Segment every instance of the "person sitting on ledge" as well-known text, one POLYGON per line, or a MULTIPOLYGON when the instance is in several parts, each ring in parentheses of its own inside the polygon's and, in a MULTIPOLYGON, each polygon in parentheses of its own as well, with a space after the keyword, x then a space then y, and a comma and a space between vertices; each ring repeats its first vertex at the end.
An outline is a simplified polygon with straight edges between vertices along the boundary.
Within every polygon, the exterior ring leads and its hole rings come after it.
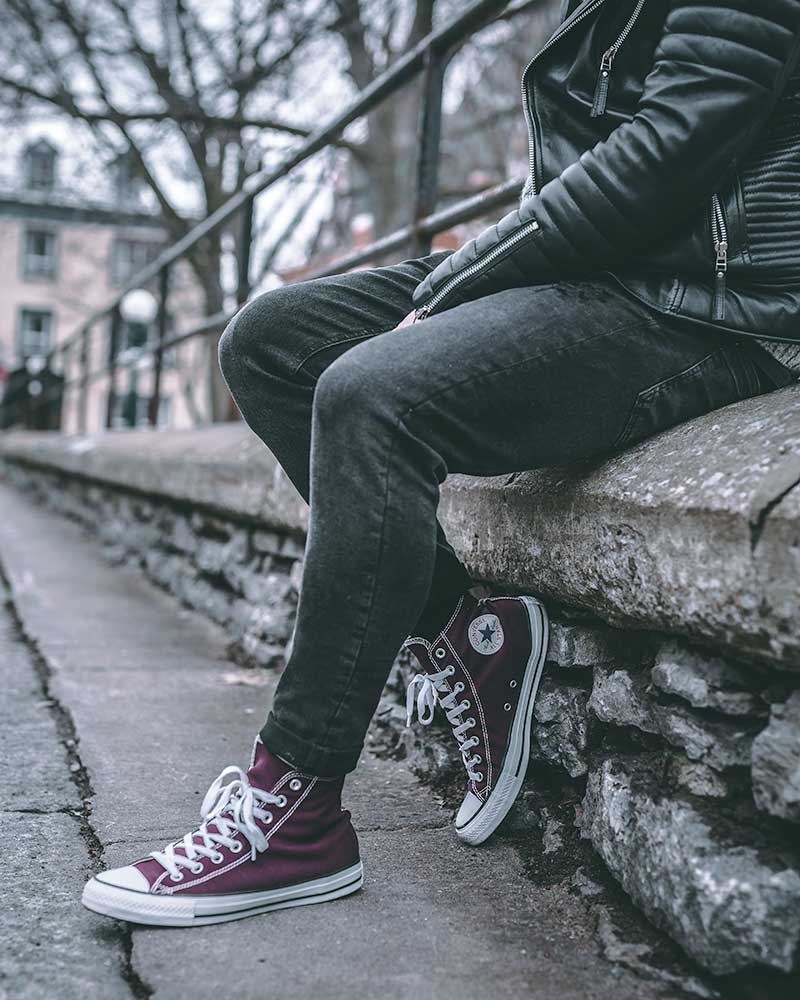
POLYGON ((420 664, 408 690, 408 710, 426 724, 440 705, 463 757, 466 792, 454 822, 457 835, 471 846, 484 842, 506 816, 520 789, 528 760, 534 704, 548 645, 548 614, 535 596, 473 597, 473 582, 436 520, 440 485, 449 473, 490 476, 600 458, 688 419, 794 382, 800 369, 800 0, 570 0, 562 5, 562 23, 523 72, 524 111, 530 142, 530 173, 515 208, 461 248, 274 289, 253 299, 231 320, 219 344, 221 369, 245 421, 271 450, 311 509, 295 632, 271 711, 256 740, 250 768, 225 768, 202 801, 200 828, 125 867, 99 873, 85 887, 83 901, 93 911, 140 923, 189 926, 240 918, 272 909, 330 900, 358 891, 364 879, 357 838, 341 799, 344 776, 356 766, 371 718, 399 647, 405 644, 420 664))

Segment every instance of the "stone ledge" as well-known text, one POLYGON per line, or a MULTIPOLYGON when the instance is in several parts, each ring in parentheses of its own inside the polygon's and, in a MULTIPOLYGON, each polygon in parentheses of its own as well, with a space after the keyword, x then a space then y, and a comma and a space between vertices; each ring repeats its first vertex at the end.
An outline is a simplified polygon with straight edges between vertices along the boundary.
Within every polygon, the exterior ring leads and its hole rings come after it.
POLYGON ((110 432, 85 436, 69 436, 48 432, 14 432, 0 435, 0 456, 8 461, 39 467, 195 507, 291 532, 306 532, 308 507, 264 445, 242 423, 228 423, 190 431, 162 431, 110 432))
MULTIPOLYGON (((800 668, 800 387, 793 386, 725 408, 673 429, 592 467, 550 470, 484 479, 453 475, 443 485, 440 512, 450 539, 476 575, 589 610, 616 625, 669 631, 734 649, 738 657, 750 657, 792 668, 800 668)), ((188 432, 118 432, 77 438, 44 433, 10 433, 0 438, 0 455, 8 461, 41 467, 299 533, 307 527, 307 509, 272 456, 243 424, 229 424, 188 432)))

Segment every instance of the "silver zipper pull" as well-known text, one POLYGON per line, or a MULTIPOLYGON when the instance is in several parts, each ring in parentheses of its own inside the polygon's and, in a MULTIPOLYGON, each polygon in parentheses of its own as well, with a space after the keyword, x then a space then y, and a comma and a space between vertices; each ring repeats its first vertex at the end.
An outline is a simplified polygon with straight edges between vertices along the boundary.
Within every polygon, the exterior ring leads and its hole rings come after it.
POLYGON ((726 240, 720 240, 715 243, 716 256, 714 294, 713 301, 713 319, 722 321, 725 317, 726 275, 728 266, 727 259, 728 244, 726 240))
POLYGON ((604 52, 601 61, 591 112, 591 117, 597 117, 601 116, 605 113, 611 73, 614 59, 616 52, 616 46, 613 45, 604 52))
POLYGON ((414 323, 415 323, 427 317, 429 310, 427 306, 423 306, 418 310, 415 311, 414 323))

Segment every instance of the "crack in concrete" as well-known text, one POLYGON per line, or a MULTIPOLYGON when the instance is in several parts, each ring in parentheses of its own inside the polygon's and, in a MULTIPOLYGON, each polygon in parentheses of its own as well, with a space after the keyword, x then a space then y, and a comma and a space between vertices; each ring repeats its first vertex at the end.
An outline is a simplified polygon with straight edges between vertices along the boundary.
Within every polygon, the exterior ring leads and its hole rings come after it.
POLYGON ((29 808, 20 808, 0 809, 0 815, 37 815, 41 816, 60 815, 66 815, 75 818, 80 818, 81 814, 80 810, 66 806, 53 809, 29 808))
MULTIPOLYGON (((9 812, 36 815, 59 813, 70 815, 77 820, 82 838, 86 845, 91 871, 101 871, 104 847, 91 823, 91 803, 94 793, 89 774, 79 754, 79 736, 70 711, 51 691, 52 671, 35 638, 27 630, 22 617, 14 601, 14 592, 4 566, 0 560, 0 598, 13 623, 14 628, 21 642, 25 646, 45 703, 55 722, 58 737, 66 753, 70 778, 77 788, 82 804, 80 809, 65 807, 53 810, 27 809, 10 810, 9 812)), ((121 977, 130 989, 133 1000, 150 1000, 155 990, 140 977, 133 964, 132 953, 133 945, 131 925, 122 921, 113 920, 121 953, 121 977)))
POLYGON ((751 552, 754 552, 761 538, 769 515, 794 488, 800 486, 800 455, 792 455, 788 460, 777 465, 765 478, 753 497, 749 513, 750 538, 751 552))

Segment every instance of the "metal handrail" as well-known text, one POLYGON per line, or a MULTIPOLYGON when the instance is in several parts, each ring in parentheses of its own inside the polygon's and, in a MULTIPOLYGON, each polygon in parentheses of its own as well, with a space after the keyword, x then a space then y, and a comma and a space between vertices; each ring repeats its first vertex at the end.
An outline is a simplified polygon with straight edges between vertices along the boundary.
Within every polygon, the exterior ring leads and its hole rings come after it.
MULTIPOLYGON (((409 244, 421 255, 430 251, 432 236, 458 223, 474 219, 488 211, 515 201, 524 179, 510 180, 435 212, 438 189, 438 170, 443 72, 457 45, 496 18, 511 18, 537 4, 542 0, 477 0, 461 14, 429 34, 351 100, 332 121, 313 132, 274 168, 262 170, 250 176, 240 190, 128 280, 107 305, 82 322, 74 334, 53 347, 47 354, 47 368, 52 368, 55 357, 60 354, 64 368, 69 354, 77 350, 82 373, 64 381, 51 392, 43 392, 34 405, 41 406, 76 385, 82 387, 78 421, 85 430, 88 385, 100 378, 111 378, 106 423, 110 426, 115 397, 117 370, 140 364, 143 358, 155 358, 155 388, 148 416, 153 426, 157 422, 162 364, 165 352, 193 338, 218 332, 234 313, 218 313, 174 337, 166 338, 166 298, 170 268, 197 244, 241 212, 251 213, 254 198, 316 153, 330 145, 351 122, 363 116, 422 71, 425 75, 425 95, 418 145, 416 198, 410 223, 360 249, 313 270, 305 278, 322 277, 344 271, 409 244), (89 334, 96 324, 110 317, 112 341, 116 339, 120 316, 120 304, 127 293, 159 277, 158 342, 139 351, 135 359, 118 359, 112 343, 111 360, 101 369, 89 372, 89 334)), ((240 280, 239 299, 243 301, 247 291, 240 280)), ((245 270, 249 263, 249 241, 245 270)))

